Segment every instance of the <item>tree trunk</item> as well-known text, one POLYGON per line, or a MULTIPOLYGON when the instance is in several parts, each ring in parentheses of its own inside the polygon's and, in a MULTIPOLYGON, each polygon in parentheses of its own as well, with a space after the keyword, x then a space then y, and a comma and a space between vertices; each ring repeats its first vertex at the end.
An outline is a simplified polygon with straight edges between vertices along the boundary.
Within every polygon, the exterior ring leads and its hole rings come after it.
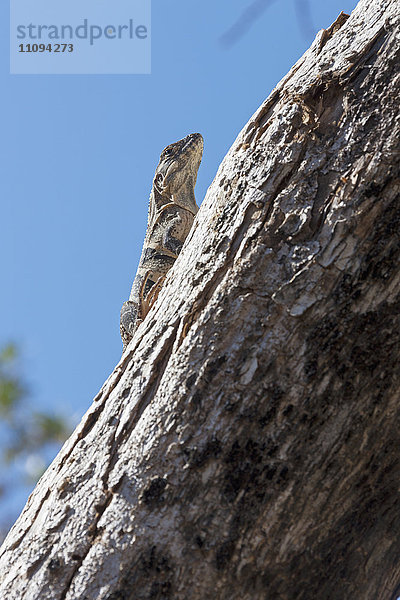
POLYGON ((266 600, 336 599, 388 600, 396 598, 396 586, 400 583, 399 404, 400 349, 399 140, 398 102, 400 97, 398 20, 399 6, 395 0, 362 0, 348 21, 344 15, 317 39, 242 130, 222 164, 202 206, 193 229, 154 306, 81 423, 39 483, 1 549, 0 597, 6 599, 74 600, 215 599, 266 600))

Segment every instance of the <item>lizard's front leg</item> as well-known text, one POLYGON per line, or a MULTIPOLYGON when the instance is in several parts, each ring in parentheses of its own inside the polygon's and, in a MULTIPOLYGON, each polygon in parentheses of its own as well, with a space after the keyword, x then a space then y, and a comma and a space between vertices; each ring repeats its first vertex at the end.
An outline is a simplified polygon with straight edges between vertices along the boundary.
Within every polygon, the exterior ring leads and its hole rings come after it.
POLYGON ((157 287, 158 281, 155 285, 151 280, 151 271, 147 271, 144 276, 140 271, 143 271, 143 266, 137 273, 133 286, 134 295, 131 291, 131 298, 134 297, 136 299, 126 301, 121 308, 120 325, 120 331, 123 344, 123 352, 131 340, 136 330, 142 322, 148 312, 150 307, 154 301, 149 306, 149 302, 153 297, 153 287, 157 287))
POLYGON ((122 305, 120 317, 120 332, 123 344, 123 350, 124 352, 132 338, 135 331, 141 322, 139 306, 136 302, 129 300, 122 305))

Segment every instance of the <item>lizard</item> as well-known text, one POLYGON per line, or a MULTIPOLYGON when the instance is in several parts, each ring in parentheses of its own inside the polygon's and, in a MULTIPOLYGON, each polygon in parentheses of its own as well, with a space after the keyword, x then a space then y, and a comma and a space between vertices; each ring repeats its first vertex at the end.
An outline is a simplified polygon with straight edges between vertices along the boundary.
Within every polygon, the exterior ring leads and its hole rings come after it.
POLYGON ((175 262, 190 231, 196 214, 199 210, 195 198, 194 189, 203 151, 203 139, 200 133, 193 133, 165 148, 161 154, 154 176, 149 202, 147 230, 137 271, 131 290, 129 300, 122 305, 120 320, 120 330, 124 352, 138 327, 145 317, 156 300, 167 273, 175 262))

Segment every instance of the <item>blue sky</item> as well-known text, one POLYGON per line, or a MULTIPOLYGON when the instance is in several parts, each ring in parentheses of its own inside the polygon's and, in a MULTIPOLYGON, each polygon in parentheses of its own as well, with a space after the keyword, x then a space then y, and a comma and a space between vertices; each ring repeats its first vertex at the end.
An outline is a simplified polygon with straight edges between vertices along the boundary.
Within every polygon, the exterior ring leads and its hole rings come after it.
POLYGON ((252 0, 227 0, 194 2, 185 0, 152 0, 152 75, 9 75, 9 6, 0 3, 1 52, 0 59, 2 134, 0 138, 2 223, 1 247, 2 276, 0 345, 13 340, 21 346, 23 373, 31 389, 30 402, 40 408, 50 408, 79 419, 120 358, 119 311, 130 292, 145 233, 149 192, 160 152, 168 144, 192 132, 202 132, 206 144, 198 178, 196 198, 201 203, 221 161, 237 135, 252 114, 311 43, 316 31, 331 24, 342 9, 349 14, 356 4, 356 0, 309 0, 312 34, 302 31, 293 0, 276 0, 236 44, 228 48, 220 45, 219 38, 236 20, 252 0))

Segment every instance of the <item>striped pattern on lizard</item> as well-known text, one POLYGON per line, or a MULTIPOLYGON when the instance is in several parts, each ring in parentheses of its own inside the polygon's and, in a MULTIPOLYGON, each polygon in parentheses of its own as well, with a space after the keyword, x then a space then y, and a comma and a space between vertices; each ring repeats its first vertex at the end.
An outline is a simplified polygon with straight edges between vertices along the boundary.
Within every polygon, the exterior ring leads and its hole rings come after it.
POLYGON ((166 147, 161 154, 159 163, 156 169, 150 196, 147 229, 139 264, 128 301, 124 303, 121 310, 120 329, 124 352, 135 331, 147 314, 157 297, 167 273, 174 263, 192 226, 198 208, 195 198, 194 189, 203 151, 203 139, 200 133, 194 133, 166 147))

